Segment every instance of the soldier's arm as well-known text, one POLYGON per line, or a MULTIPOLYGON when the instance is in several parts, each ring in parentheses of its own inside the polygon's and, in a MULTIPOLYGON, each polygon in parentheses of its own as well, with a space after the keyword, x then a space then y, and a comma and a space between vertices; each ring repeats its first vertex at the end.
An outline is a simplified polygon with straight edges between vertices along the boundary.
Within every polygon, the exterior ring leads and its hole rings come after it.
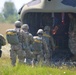
POLYGON ((32 34, 29 34, 29 41, 30 39, 29 43, 32 44, 33 44, 34 41, 33 36, 32 34))
POLYGON ((45 40, 43 40, 43 42, 44 52, 46 55, 48 59, 50 55, 49 54, 49 50, 47 44, 45 40))
POLYGON ((55 44, 54 40, 52 36, 50 36, 50 40, 51 44, 53 50, 55 50, 55 44))

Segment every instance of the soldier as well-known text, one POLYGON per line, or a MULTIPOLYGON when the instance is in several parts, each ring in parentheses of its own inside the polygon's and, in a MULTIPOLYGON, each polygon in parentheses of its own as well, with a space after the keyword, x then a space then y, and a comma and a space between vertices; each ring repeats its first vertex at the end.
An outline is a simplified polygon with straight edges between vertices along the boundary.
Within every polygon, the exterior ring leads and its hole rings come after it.
POLYGON ((33 49, 32 49, 34 56, 34 61, 35 65, 38 61, 39 64, 39 62, 43 63, 44 61, 44 57, 46 54, 46 59, 50 58, 49 57, 48 52, 49 54, 47 45, 44 39, 43 38, 43 30, 41 29, 40 28, 37 32, 38 36, 34 36, 34 42, 32 46, 33 49))
POLYGON ((2 46, 6 45, 6 43, 5 39, 1 33, 0 36, 0 58, 2 54, 2 49, 1 51, 2 46))
POLYGON ((69 34, 69 47, 74 56, 72 59, 72 60, 76 60, 76 18, 74 16, 74 12, 73 14, 69 13, 68 15, 70 19, 69 34))
POLYGON ((33 42, 33 38, 32 34, 28 32, 29 28, 28 24, 23 24, 21 27, 22 30, 21 31, 22 40, 21 38, 22 45, 22 49, 25 51, 26 55, 26 64, 31 64, 32 58, 31 46, 33 42))
POLYGON ((48 46, 50 58, 49 60, 50 62, 50 60, 52 57, 51 58, 52 54, 52 49, 54 52, 55 48, 55 45, 53 37, 50 35, 50 27, 49 26, 45 26, 44 28, 44 32, 43 37, 45 39, 48 46))
MULTIPOLYGON (((16 64, 16 58, 18 55, 19 63, 23 63, 24 59, 23 60, 24 54, 24 52, 22 50, 22 46, 20 40, 20 31, 21 25, 22 25, 20 21, 16 21, 15 24, 15 29, 12 30, 12 29, 7 30, 6 33, 7 35, 9 31, 16 31, 18 38, 16 38, 20 41, 19 42, 18 44, 15 44, 17 40, 14 41, 15 35, 13 38, 14 39, 12 39, 7 36, 8 39, 7 39, 9 42, 11 46, 10 54, 11 62, 11 63, 14 67, 16 64), (14 42, 15 43, 11 43, 13 40, 14 42)), ((12 37, 12 36, 11 35, 11 37, 12 37)))

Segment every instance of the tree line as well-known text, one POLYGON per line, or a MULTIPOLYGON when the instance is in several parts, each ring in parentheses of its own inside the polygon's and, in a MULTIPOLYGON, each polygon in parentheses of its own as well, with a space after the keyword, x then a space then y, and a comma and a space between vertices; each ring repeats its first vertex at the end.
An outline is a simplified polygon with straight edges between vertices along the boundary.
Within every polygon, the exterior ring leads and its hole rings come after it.
POLYGON ((16 8, 13 2, 9 1, 4 3, 4 7, 0 13, 0 23, 14 23, 18 18, 18 16, 16 8))

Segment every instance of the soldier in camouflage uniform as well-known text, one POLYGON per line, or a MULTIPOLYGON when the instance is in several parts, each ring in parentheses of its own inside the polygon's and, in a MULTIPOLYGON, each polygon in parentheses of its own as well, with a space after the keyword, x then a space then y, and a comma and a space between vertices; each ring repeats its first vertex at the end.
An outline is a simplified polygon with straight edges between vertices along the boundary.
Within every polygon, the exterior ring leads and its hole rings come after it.
POLYGON ((2 54, 2 49, 1 51, 2 46, 6 45, 6 43, 5 39, 1 33, 0 36, 0 58, 2 54))
POLYGON ((68 15, 70 19, 69 34, 69 47, 74 56, 72 59, 72 60, 76 60, 76 17, 75 19, 74 14, 69 13, 68 15))
MULTIPOLYGON (((16 64, 16 58, 18 55, 19 63, 24 63, 23 60, 24 62, 23 56, 24 58, 24 51, 23 53, 22 48, 21 41, 19 44, 15 45, 13 45, 11 44, 10 56, 12 65, 15 66, 16 64)), ((20 37, 20 33, 21 23, 20 21, 16 21, 15 24, 15 30, 17 31, 18 37, 20 37)), ((12 38, 12 40, 13 40, 13 39, 12 38)), ((19 38, 19 40, 20 40, 20 39, 19 38)))
POLYGON ((29 28, 28 24, 23 24, 21 27, 22 31, 21 29, 21 36, 22 40, 21 38, 22 45, 22 49, 25 51, 26 55, 25 54, 26 60, 26 64, 31 64, 32 57, 31 46, 33 42, 33 38, 32 34, 28 32, 29 28))
POLYGON ((33 48, 32 52, 33 50, 34 60, 35 65, 38 61, 39 64, 39 62, 43 63, 44 61, 44 57, 46 54, 46 59, 50 58, 49 57, 48 53, 49 53, 47 45, 44 39, 43 38, 43 30, 41 29, 40 28, 37 32, 38 36, 34 36, 34 41, 32 49, 33 48))
POLYGON ((49 62, 50 60, 52 57, 51 58, 52 54, 52 51, 55 50, 55 45, 53 37, 50 35, 50 27, 49 26, 45 26, 44 28, 44 32, 43 37, 45 39, 48 46, 50 58, 49 57, 49 62))

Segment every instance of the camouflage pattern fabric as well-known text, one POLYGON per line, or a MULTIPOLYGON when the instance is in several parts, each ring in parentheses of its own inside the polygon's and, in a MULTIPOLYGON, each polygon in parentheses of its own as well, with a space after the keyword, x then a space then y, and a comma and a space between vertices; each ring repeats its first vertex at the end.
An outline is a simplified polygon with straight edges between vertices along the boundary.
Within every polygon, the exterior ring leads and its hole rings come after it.
MULTIPOLYGON (((28 60, 29 58, 31 63, 32 57, 31 47, 30 47, 33 42, 33 37, 31 33, 27 32, 26 32, 23 30, 22 29, 20 33, 21 33, 20 37, 21 35, 20 40, 21 44, 22 42, 22 50, 25 51, 26 55, 26 59, 28 60)), ((27 63, 29 63, 28 61, 27 63)))
POLYGON ((48 48, 46 43, 44 39, 43 38, 38 36, 34 36, 34 42, 32 46, 33 50, 32 49, 33 53, 33 57, 35 62, 35 64, 40 62, 43 63, 44 61, 44 60, 45 56, 44 58, 45 54, 46 54, 46 60, 49 56, 48 55, 49 51, 48 53, 48 48))
POLYGON ((0 34, 0 58, 2 55, 2 49, 1 51, 2 46, 6 45, 6 41, 2 34, 0 34))
MULTIPOLYGON (((0 34, 0 47, 5 45, 6 45, 6 41, 2 34, 0 34)), ((0 48, 0 49, 1 49, 2 48, 0 48)))
POLYGON ((44 58, 46 59, 46 63, 51 64, 49 62, 51 61, 52 55, 52 51, 55 50, 55 45, 53 37, 51 36, 50 35, 48 31, 45 31, 43 35, 43 37, 45 40, 47 44, 49 50, 48 55, 51 56, 47 59, 48 58, 44 58), (48 61, 48 62, 47 63, 47 61, 48 61))
POLYGON ((49 34, 50 33, 45 31, 43 35, 43 37, 46 41, 47 45, 48 45, 49 49, 55 50, 55 45, 53 37, 49 34))
POLYGON ((19 45, 11 45, 10 58, 11 56, 11 63, 14 67, 16 64, 16 59, 18 55, 19 63, 24 63, 25 53, 22 49, 21 44, 17 44, 19 45))
POLYGON ((76 19, 74 18, 70 20, 69 33, 69 47, 71 51, 75 56, 76 54, 76 19))
POLYGON ((76 35, 73 36, 75 37, 70 37, 69 40, 69 47, 71 51, 75 56, 76 54, 76 35))
MULTIPOLYGON (((24 59, 26 55, 26 54, 22 49, 22 43, 20 42, 19 43, 20 44, 14 45, 10 44, 11 46, 10 54, 11 62, 11 63, 14 67, 16 64, 16 59, 18 55, 19 63, 24 63, 24 59)), ((19 41, 20 41, 20 40, 21 34, 19 29, 19 32, 16 33, 18 33, 19 41)), ((17 29, 18 28, 14 29, 17 30, 17 29)), ((12 40, 13 40, 13 39, 12 38, 12 40)))

